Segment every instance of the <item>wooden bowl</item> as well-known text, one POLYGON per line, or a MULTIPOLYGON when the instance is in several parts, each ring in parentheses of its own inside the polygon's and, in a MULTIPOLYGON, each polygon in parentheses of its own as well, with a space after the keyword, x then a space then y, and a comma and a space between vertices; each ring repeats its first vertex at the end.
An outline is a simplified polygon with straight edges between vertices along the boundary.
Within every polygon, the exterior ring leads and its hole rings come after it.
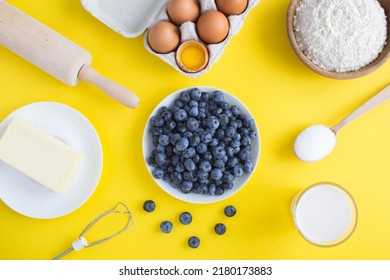
POLYGON ((344 72, 327 71, 321 68, 315 64, 302 52, 297 43, 294 31, 294 17, 296 12, 296 8, 300 1, 301 0, 291 0, 288 10, 287 15, 287 22, 286 22, 289 41, 293 49, 302 62, 311 69, 319 74, 330 78, 337 79, 351 79, 361 77, 370 73, 374 71, 384 64, 390 56, 390 0, 378 0, 384 10, 386 15, 387 25, 387 43, 384 47, 382 51, 374 61, 356 71, 344 72))

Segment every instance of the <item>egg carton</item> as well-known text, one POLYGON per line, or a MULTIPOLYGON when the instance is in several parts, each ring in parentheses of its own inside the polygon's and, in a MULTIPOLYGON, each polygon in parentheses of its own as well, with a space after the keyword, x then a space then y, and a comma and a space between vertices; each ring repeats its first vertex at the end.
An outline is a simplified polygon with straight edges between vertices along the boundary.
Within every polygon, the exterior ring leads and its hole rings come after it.
MULTIPOLYGON (((193 78, 199 77, 206 73, 211 67, 221 56, 226 46, 234 35, 237 34, 242 27, 245 19, 251 10, 258 4, 260 0, 248 0, 248 5, 245 11, 239 15, 232 15, 228 17, 229 25, 229 32, 226 38, 221 42, 217 44, 210 44, 206 45, 209 53, 209 61, 207 66, 201 71, 194 73, 189 73, 182 70, 177 64, 175 56, 175 52, 164 54, 157 53, 150 48, 147 38, 148 34, 147 30, 159 21, 169 21, 167 10, 167 5, 170 0, 113 0, 109 1, 105 0, 81 0, 83 7, 94 16, 113 30, 127 38, 132 38, 137 37, 145 32, 144 39, 145 48, 151 53, 159 57, 182 74, 188 77, 193 78)), ((179 28, 181 35, 180 43, 189 40, 194 40, 201 41, 198 36, 196 30, 196 24, 192 22, 184 22, 179 28)), ((218 10, 214 0, 199 0, 201 13, 210 10, 218 10)))

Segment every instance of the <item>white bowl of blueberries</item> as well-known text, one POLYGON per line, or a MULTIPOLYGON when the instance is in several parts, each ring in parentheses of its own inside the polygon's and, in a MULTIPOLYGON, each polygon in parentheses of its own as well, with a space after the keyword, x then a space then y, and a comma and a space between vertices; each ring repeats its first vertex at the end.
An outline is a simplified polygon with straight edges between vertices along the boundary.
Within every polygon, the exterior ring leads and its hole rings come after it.
POLYGON ((257 125, 252 115, 242 102, 232 95, 220 89, 209 87, 191 87, 179 90, 166 97, 152 112, 144 131, 143 140, 143 153, 147 168, 158 185, 169 194, 176 198, 187 202, 201 204, 211 203, 223 200, 240 190, 250 178, 257 165, 260 153, 260 138, 257 125))

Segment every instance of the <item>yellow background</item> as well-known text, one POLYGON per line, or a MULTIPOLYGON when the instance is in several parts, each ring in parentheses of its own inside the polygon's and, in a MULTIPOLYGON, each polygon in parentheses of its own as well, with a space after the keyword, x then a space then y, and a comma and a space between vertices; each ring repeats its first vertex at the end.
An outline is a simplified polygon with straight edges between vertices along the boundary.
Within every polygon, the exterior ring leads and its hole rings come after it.
POLYGON ((143 36, 132 39, 125 38, 105 26, 83 9, 79 0, 41 0, 31 1, 9 0, 10 3, 51 27, 90 51, 93 56, 93 65, 98 71, 132 89, 142 99, 139 108, 132 110, 121 106, 92 85, 81 83, 75 87, 68 87, 5 49, 0 47, 0 120, 18 108, 33 102, 54 101, 74 107, 87 117, 95 127, 101 139, 104 153, 104 166, 100 183, 91 198, 81 207, 67 216, 48 220, 40 220, 24 217, 0 202, 0 259, 50 259, 70 246, 90 220, 119 201, 127 203, 135 216, 135 227, 108 243, 68 255, 66 259, 390 259, 390 103, 384 104, 347 127, 339 134, 336 149, 326 158, 310 165, 297 160, 293 153, 293 140, 303 128, 316 123, 333 125, 389 83, 390 62, 368 76, 352 80, 332 80, 314 73, 301 63, 290 47, 286 34, 285 19, 289 0, 263 0, 250 13, 242 29, 231 41, 220 60, 202 77, 195 79, 185 77, 143 47, 143 36), (167 95, 181 88, 197 85, 205 85, 220 88, 233 94, 244 102, 254 115, 259 127, 262 142, 260 161, 250 181, 240 192, 224 201, 208 205, 195 205, 180 201, 170 196, 156 185, 145 167, 142 152, 142 134, 149 115, 155 106, 167 95), (351 192, 357 202, 359 214, 358 226, 350 239, 337 247, 319 248, 305 242, 294 227, 289 208, 292 197, 308 185, 325 180, 341 184, 351 192), (178 216, 183 211, 190 211, 195 219, 190 226, 179 225, 178 216), (162 234, 159 229, 160 222, 165 219, 173 221, 174 229, 171 234, 162 234), (157 205, 156 212, 148 214, 141 209, 145 199, 153 199, 157 205), (201 238, 201 246, 195 250, 188 248, 186 241, 192 234, 201 238), (223 216, 223 208, 231 203, 239 211, 234 218, 229 219, 223 216), (225 222, 229 231, 220 237, 212 231, 216 222, 225 222))

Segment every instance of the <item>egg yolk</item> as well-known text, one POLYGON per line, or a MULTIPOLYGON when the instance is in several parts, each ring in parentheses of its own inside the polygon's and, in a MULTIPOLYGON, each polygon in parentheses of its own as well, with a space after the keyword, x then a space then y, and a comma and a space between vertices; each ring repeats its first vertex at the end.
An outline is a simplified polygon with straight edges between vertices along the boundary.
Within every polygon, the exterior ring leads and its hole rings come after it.
POLYGON ((181 61, 185 67, 189 70, 194 71, 198 70, 205 62, 205 55, 202 49, 199 48, 195 46, 191 46, 189 47, 184 49, 181 55, 181 61))

